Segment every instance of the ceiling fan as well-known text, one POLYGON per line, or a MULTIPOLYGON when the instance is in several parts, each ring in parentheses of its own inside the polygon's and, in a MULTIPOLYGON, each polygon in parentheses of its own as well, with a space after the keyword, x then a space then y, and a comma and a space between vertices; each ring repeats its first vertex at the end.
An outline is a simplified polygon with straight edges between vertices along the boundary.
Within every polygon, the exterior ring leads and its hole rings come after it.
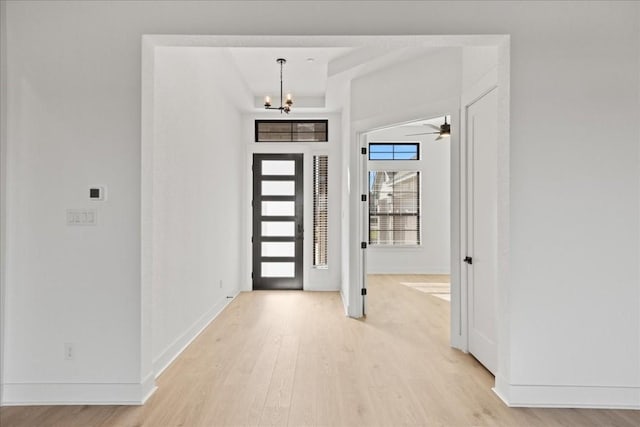
POLYGON ((431 124, 424 124, 424 126, 427 126, 435 130, 434 132, 424 132, 420 133, 408 134, 406 136, 426 135, 429 134, 438 134, 436 141, 450 136, 450 124, 447 123, 447 117, 445 116, 443 125, 438 126, 431 124))

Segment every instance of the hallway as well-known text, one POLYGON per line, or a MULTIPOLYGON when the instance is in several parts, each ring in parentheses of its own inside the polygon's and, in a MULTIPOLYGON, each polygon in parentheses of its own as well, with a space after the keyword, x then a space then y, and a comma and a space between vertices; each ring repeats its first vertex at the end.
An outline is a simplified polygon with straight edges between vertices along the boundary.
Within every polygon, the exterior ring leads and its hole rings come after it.
POLYGON ((449 302, 379 277, 370 281, 368 316, 365 321, 344 317, 340 294, 332 292, 261 291, 240 294, 158 380, 158 390, 144 406, 78 406, 4 407, 0 409, 2 427, 51 426, 162 426, 311 425, 374 426, 379 425, 476 426, 640 426, 640 413, 635 411, 556 409, 509 409, 491 390, 494 378, 470 356, 451 349, 448 344, 449 302))

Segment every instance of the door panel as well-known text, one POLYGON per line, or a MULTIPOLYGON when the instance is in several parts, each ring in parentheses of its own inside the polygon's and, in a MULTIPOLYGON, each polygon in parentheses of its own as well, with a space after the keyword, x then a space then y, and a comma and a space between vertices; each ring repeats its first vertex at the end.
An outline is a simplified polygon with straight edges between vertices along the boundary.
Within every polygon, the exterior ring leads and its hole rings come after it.
POLYGON ((495 316, 496 308, 497 250, 497 90, 494 89, 467 108, 467 123, 468 137, 467 141, 468 169, 468 238, 467 244, 473 263, 467 266, 467 273, 469 289, 469 350, 490 372, 495 373, 497 366, 497 338, 495 316))
POLYGON ((253 154, 253 250, 253 289, 303 289, 302 275, 303 261, 303 154, 253 154))

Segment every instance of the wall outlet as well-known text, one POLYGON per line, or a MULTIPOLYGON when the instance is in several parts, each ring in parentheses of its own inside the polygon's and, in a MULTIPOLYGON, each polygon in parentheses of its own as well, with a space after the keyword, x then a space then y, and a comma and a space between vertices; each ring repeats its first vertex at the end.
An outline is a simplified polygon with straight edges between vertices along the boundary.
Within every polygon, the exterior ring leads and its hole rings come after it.
POLYGON ((75 352, 74 346, 73 343, 64 343, 64 359, 67 360, 74 360, 75 352))

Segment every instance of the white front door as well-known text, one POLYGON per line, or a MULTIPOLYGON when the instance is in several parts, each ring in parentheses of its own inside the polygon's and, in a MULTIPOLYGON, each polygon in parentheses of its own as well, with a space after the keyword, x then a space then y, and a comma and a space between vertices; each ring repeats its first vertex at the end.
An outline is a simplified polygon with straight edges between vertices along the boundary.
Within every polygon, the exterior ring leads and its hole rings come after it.
POLYGON ((469 347, 469 351, 490 371, 495 374, 497 366, 496 300, 497 258, 497 89, 494 89, 467 107, 467 217, 467 245, 469 258, 467 262, 469 347))

